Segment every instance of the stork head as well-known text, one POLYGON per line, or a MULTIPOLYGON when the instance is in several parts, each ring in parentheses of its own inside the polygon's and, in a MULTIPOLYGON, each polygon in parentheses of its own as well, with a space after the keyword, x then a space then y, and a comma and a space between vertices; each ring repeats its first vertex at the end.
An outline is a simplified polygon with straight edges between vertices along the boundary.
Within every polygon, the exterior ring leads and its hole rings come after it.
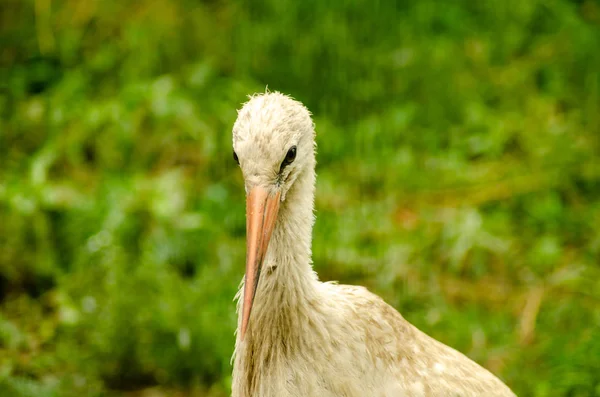
POLYGON ((253 96, 238 112, 238 117, 233 127, 233 156, 240 166, 245 180, 246 201, 247 240, 246 270, 244 288, 241 337, 244 338, 264 259, 272 232, 275 226, 280 204, 285 201, 286 194, 304 169, 314 165, 314 127, 308 110, 299 102, 280 93, 274 92, 253 96))

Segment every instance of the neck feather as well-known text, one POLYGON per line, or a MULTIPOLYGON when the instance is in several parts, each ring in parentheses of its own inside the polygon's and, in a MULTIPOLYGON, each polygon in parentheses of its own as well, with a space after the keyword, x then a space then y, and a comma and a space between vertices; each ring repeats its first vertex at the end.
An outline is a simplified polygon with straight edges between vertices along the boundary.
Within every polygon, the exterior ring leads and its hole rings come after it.
MULTIPOLYGON (((314 158, 301 171, 287 193, 285 199, 281 204, 277 221, 268 247, 254 301, 245 339, 251 340, 256 336, 264 337, 265 328, 272 329, 273 321, 282 316, 292 322, 300 321, 310 310, 309 305, 318 298, 319 283, 316 274, 313 270, 311 257, 312 229, 314 221, 314 201, 315 181, 314 158)), ((241 322, 241 299, 238 299, 238 332, 241 322)), ((294 327, 287 327, 286 332, 293 332, 294 327)), ((243 284, 238 295, 242 296, 243 284)), ((284 335, 289 338, 294 335, 284 335)))
POLYGON ((278 217, 266 255, 253 306, 249 328, 260 329, 251 325, 272 316, 277 315, 281 311, 301 310, 303 305, 314 297, 317 282, 317 277, 312 268, 311 250, 312 236, 312 229, 314 221, 314 201, 315 179, 314 164, 308 164, 298 176, 288 192, 285 199, 281 204, 278 217))
MULTIPOLYGON (((259 391, 262 386, 257 379, 268 373, 280 362, 285 362, 297 352, 305 351, 311 347, 307 337, 313 342, 320 338, 325 340, 327 331, 325 326, 327 315, 322 304, 322 290, 316 274, 312 269, 311 252, 315 181, 314 160, 311 161, 294 182, 280 208, 277 222, 271 238, 255 297, 250 319, 244 341, 240 340, 239 329, 241 322, 241 300, 238 300, 238 338, 236 342, 233 386, 234 394, 244 396, 262 395, 259 391)), ((314 346, 323 346, 317 342, 314 346)), ((242 284, 239 297, 243 290, 242 284)))

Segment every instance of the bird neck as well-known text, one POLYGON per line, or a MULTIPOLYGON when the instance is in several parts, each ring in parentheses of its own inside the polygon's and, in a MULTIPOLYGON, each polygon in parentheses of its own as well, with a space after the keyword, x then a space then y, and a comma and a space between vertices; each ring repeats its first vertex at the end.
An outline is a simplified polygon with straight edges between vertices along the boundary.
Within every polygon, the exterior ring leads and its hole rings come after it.
POLYGON ((268 248, 256 293, 247 332, 248 338, 252 339, 255 330, 261 330, 265 324, 272 324, 273 319, 284 317, 291 319, 298 319, 303 317, 309 304, 317 298, 318 290, 318 278, 312 267, 311 253, 312 231, 314 220, 314 200, 315 182, 314 159, 313 164, 309 164, 299 175, 287 193, 285 199, 281 204, 277 221, 268 248))
MULTIPOLYGON (((323 326, 318 328, 317 334, 306 327, 316 324, 324 324, 326 316, 319 308, 318 302, 322 302, 320 283, 312 268, 311 257, 311 235, 312 235, 315 181, 314 160, 312 164, 303 170, 291 187, 280 207, 279 214, 270 242, 259 281, 250 318, 244 340, 240 339, 239 328, 235 352, 235 367, 233 385, 234 395, 246 396, 263 395, 260 391, 265 385, 260 383, 259 378, 271 372, 280 360, 285 360, 296 352, 303 351, 302 346, 307 346, 306 338, 313 338, 313 343, 318 333, 322 337, 323 326)), ((241 308, 242 301, 238 299, 238 312, 241 316, 241 308)), ((241 327, 241 317, 237 321, 241 327)))
MULTIPOLYGON (((303 169, 287 193, 285 199, 281 204, 278 217, 265 260, 262 278, 257 296, 261 296, 265 299, 272 300, 271 296, 274 292, 283 297, 301 300, 306 298, 306 294, 311 292, 318 279, 312 268, 312 231, 314 220, 314 202, 315 180, 314 161, 303 169)), ((295 303, 287 299, 284 303, 289 304, 295 303)))

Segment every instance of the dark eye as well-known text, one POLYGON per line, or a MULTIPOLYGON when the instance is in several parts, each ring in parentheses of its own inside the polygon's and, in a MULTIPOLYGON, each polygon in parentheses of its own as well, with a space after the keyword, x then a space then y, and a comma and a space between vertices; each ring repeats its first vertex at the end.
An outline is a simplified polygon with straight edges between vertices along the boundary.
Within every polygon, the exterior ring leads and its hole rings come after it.
POLYGON ((233 151, 233 157, 236 163, 239 165, 239 159, 235 151, 233 151))
POLYGON ((296 146, 292 146, 288 151, 285 158, 282 163, 280 168, 280 172, 288 165, 292 163, 295 160, 296 156, 296 146))

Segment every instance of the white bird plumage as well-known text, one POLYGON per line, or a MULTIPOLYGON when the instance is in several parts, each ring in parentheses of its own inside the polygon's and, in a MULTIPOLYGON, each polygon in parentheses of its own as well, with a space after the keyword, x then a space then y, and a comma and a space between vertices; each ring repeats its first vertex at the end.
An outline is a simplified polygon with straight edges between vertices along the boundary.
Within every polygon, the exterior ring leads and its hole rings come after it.
POLYGON ((455 350, 433 339, 413 326, 381 299, 364 288, 320 282, 312 268, 311 253, 315 181, 315 131, 309 111, 299 102, 281 93, 269 92, 251 97, 238 113, 233 129, 233 147, 243 173, 248 201, 248 246, 246 280, 238 294, 239 319, 234 357, 232 397, 343 397, 466 396, 506 397, 514 395, 510 389, 488 371, 455 350), (282 163, 291 147, 296 147, 294 160, 282 169, 282 163))

